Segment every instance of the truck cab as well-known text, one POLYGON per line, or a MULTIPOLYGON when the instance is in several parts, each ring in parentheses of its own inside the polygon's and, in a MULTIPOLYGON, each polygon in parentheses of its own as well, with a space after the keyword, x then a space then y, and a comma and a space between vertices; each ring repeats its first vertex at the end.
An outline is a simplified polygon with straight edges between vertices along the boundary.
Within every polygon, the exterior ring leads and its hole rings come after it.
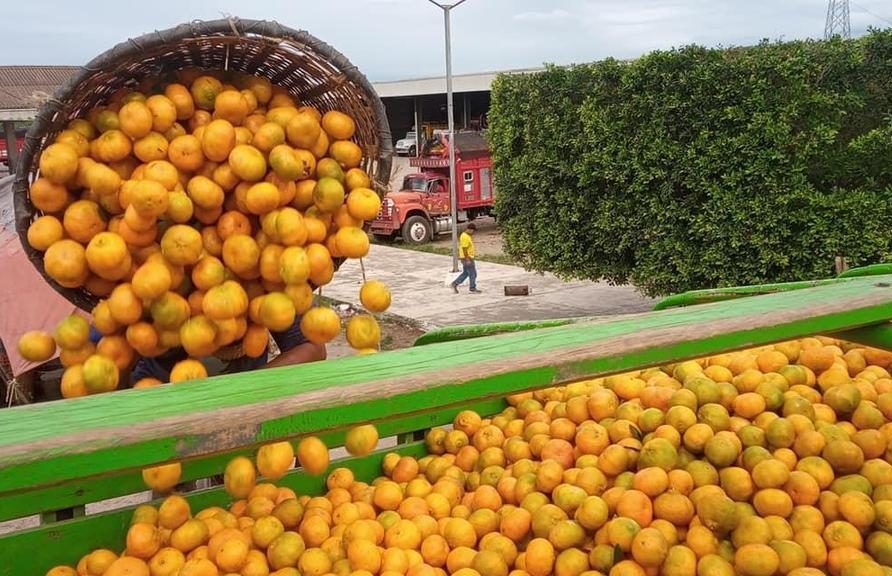
MULTIPOLYGON (((371 231, 377 238, 387 240, 401 236, 404 242, 418 244, 429 242, 436 235, 450 233, 453 225, 451 214, 448 151, 448 136, 440 134, 425 145, 424 156, 410 159, 410 165, 419 170, 405 176, 399 190, 387 193, 383 200, 381 210, 371 226, 371 231)), ((456 133, 457 214, 459 223, 467 222, 478 217, 491 214, 494 197, 492 182, 492 164, 487 143, 480 133, 456 133)))

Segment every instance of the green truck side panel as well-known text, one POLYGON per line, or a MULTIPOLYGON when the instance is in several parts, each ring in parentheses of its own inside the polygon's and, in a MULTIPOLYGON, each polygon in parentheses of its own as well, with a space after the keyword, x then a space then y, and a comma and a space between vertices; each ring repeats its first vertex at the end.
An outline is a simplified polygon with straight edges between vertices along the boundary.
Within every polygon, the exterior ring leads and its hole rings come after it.
POLYGON ((0 499, 14 492, 117 471, 135 470, 166 461, 192 458, 286 437, 342 429, 359 423, 384 420, 583 378, 812 334, 834 332, 878 323, 892 318, 892 289, 889 277, 871 277, 766 296, 533 331, 430 345, 387 353, 209 379, 184 385, 120 392, 0 411, 0 499), (293 407, 286 415, 271 417, 264 412, 279 405, 293 407))

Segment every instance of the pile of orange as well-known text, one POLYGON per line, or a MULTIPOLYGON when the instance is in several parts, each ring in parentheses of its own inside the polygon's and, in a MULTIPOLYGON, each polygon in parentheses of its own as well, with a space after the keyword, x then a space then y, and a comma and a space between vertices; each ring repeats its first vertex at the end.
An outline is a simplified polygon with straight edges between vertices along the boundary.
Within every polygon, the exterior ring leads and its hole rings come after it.
MULTIPOLYGON (((82 288, 101 298, 91 315, 104 340, 94 347, 84 335, 84 324, 71 319, 73 335, 54 338, 66 367, 65 397, 111 390, 117 386, 118 373, 139 357, 153 357, 180 345, 194 358, 210 355, 237 342, 253 358, 265 353, 271 331, 283 331, 301 314, 301 328, 308 341, 326 343, 340 332, 340 319, 331 308, 313 308, 313 291, 333 280, 335 258, 363 258, 370 246, 362 225, 377 215, 381 203, 362 168, 363 151, 355 142, 356 122, 347 114, 333 109, 324 113, 299 103, 285 90, 255 76, 183 70, 174 83, 142 83, 141 88, 116 92, 108 103, 71 122, 39 156, 39 175, 30 187, 29 198, 41 215, 32 222, 26 238, 31 246, 42 252, 45 273, 64 288, 82 288)), ((27 333, 18 346, 24 358, 38 362, 50 358, 56 349, 47 333, 27 333)), ((389 305, 389 291, 377 281, 363 287, 363 300, 370 312, 380 312, 389 305)), ((366 314, 357 324, 357 349, 377 349, 375 318, 366 314)), ((203 377, 199 362, 191 359, 174 371, 173 381, 203 377)))
MULTIPOLYGON (((209 508, 192 515, 187 501, 174 494, 157 507, 141 506, 135 513, 122 556, 100 549, 82 558, 77 568, 57 567, 47 576, 195 575, 288 576, 739 576, 884 576, 892 571, 892 353, 817 337, 798 341, 586 381, 509 397, 509 407, 489 419, 467 410, 458 414, 449 429, 432 429, 426 436, 429 455, 419 459, 389 453, 383 460, 383 476, 365 483, 343 467, 329 473, 326 494, 314 498, 258 481, 258 471, 247 457, 234 459, 226 469, 226 486, 234 501, 228 509, 209 508)), ((293 464, 295 452, 287 442, 261 448, 256 467, 267 480, 281 478, 293 464)), ((297 462, 315 475, 328 467, 328 452, 319 440, 307 437, 297 446, 297 462)), ((373 425, 350 430, 346 444, 353 453, 367 453, 378 441, 373 425)))

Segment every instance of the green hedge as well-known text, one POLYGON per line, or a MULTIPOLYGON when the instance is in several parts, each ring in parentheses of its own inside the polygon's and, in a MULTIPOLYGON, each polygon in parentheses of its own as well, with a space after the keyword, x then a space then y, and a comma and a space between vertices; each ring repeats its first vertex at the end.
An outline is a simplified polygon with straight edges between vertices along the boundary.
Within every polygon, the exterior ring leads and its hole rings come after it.
POLYGON ((692 289, 827 277, 833 274, 834 257, 843 254, 852 265, 876 263, 892 251, 892 29, 850 41, 766 43, 750 48, 712 49, 693 47, 650 54, 629 64, 613 60, 566 68, 550 67, 540 74, 500 75, 493 85, 489 135, 493 147, 498 213, 508 254, 528 268, 571 278, 603 279, 613 283, 632 283, 649 296, 692 289))

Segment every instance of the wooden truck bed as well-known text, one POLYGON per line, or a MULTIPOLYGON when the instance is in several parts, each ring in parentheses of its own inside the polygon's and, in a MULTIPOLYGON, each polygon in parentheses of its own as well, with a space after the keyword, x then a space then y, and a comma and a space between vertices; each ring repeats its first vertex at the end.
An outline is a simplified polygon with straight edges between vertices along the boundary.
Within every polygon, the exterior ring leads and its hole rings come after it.
MULTIPOLYGON (((0 576, 42 574, 54 564, 71 563, 94 547, 120 548, 132 511, 125 509, 53 523, 53 511, 88 503, 143 490, 140 469, 167 461, 184 461, 183 480, 207 477, 220 472, 231 457, 271 441, 318 433, 331 448, 342 444, 344 430, 359 423, 375 422, 382 436, 397 435, 400 452, 419 455, 425 451, 419 434, 433 426, 449 423, 457 412, 468 407, 486 415, 500 411, 505 395, 577 380, 817 334, 832 334, 854 341, 882 345, 889 343, 887 323, 892 317, 892 276, 874 276, 800 290, 630 316, 430 344, 394 352, 214 378, 203 381, 0 410, 0 521, 42 513, 46 522, 37 528, 0 536, 0 576)), ((279 482, 306 495, 323 491, 323 477, 308 477, 298 469, 279 482)), ((350 466, 359 478, 370 479, 379 471, 381 452, 332 464, 350 466)), ((229 501, 221 487, 189 494, 195 508, 229 501)))

